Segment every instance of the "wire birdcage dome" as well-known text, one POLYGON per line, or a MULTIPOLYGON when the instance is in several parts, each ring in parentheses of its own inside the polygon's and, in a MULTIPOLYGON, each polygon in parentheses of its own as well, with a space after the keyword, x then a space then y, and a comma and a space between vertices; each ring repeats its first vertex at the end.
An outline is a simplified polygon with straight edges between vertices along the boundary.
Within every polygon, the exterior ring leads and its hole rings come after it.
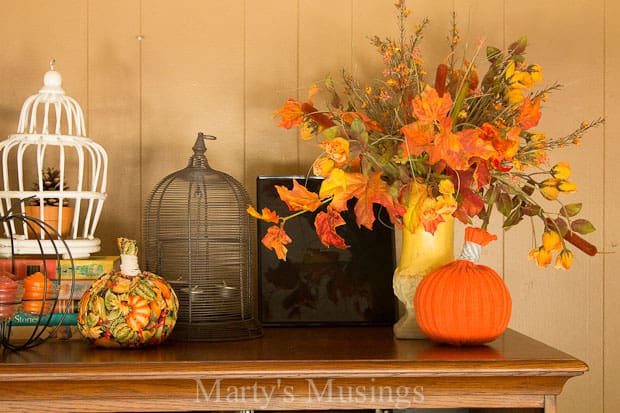
POLYGON ((145 207, 144 227, 146 262, 147 270, 166 278, 176 291, 179 301, 179 310, 176 326, 171 338, 190 341, 209 341, 247 339, 262 335, 260 324, 254 317, 254 287, 253 276, 254 260, 252 246, 256 235, 253 219, 245 212, 250 200, 243 186, 230 175, 212 169, 207 162, 205 140, 216 138, 199 132, 188 166, 163 178, 152 191, 145 207))
MULTIPOLYGON (((64 93, 61 74, 54 70, 53 59, 50 70, 44 74, 44 85, 38 93, 27 98, 22 107, 16 133, 0 143, 0 156, 2 160, 2 176, 0 184, 0 214, 4 214, 19 202, 19 210, 22 214, 32 216, 54 226, 58 225, 58 230, 66 243, 60 243, 61 253, 67 255, 63 245, 69 246, 74 258, 83 258, 100 250, 100 240, 94 236, 101 214, 106 194, 108 159, 103 147, 87 137, 83 112, 77 101, 64 93), (27 198, 26 203, 20 201, 27 198)), ((41 245, 45 253, 55 254, 53 241, 46 238, 45 232, 34 233, 25 225, 12 221, 3 223, 4 238, 0 238, 0 256, 8 256, 12 254, 39 254, 41 245)))

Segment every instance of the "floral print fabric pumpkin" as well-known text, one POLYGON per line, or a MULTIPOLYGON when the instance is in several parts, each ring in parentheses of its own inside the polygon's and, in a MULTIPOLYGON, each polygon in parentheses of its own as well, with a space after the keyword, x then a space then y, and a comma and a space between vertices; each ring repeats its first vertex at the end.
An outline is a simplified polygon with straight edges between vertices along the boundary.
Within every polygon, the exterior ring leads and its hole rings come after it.
POLYGON ((169 336, 175 326, 178 310, 178 300, 172 288, 164 279, 150 272, 141 272, 137 266, 137 249, 133 240, 118 238, 121 254, 121 270, 108 273, 98 278, 80 300, 78 319, 78 329, 85 337, 97 346, 106 347, 139 347, 161 343, 169 336))

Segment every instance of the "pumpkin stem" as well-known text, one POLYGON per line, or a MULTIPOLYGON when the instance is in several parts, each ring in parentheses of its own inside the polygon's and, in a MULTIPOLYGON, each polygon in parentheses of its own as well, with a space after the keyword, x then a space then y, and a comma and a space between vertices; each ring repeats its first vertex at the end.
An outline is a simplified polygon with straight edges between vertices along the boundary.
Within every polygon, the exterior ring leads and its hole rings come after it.
POLYGON ((496 235, 492 234, 481 228, 467 227, 465 231, 465 240, 461 254, 458 259, 467 260, 476 263, 478 262, 481 254, 482 247, 487 245, 492 241, 497 239, 496 235))
POLYGON ((119 247, 121 260, 120 269, 123 274, 130 276, 135 276, 141 273, 138 262, 138 250, 136 241, 126 238, 120 237, 116 239, 119 247))

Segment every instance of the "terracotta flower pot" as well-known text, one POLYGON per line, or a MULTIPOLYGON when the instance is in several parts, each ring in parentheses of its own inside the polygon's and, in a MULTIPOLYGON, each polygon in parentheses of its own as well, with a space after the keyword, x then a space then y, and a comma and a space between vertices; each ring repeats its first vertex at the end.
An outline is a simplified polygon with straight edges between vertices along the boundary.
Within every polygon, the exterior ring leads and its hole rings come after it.
MULTIPOLYGON (((70 232, 75 208, 66 206, 62 207, 62 222, 60 228, 58 224, 59 212, 59 206, 53 206, 45 205, 43 208, 43 221, 50 226, 59 232, 64 239, 70 232)), ((41 219, 40 205, 27 205, 25 208, 25 214, 28 216, 41 219)), ((29 236, 33 237, 40 238, 41 234, 41 228, 37 225, 33 225, 33 229, 29 229, 29 236)))

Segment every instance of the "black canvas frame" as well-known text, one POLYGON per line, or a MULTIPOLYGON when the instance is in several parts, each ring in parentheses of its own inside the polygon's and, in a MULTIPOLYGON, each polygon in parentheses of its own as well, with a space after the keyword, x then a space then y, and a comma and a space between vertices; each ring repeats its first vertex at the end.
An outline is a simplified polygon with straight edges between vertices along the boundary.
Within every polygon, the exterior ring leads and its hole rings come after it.
MULTIPOLYGON (((353 213, 348 211, 341 213, 347 224, 336 229, 350 247, 344 250, 322 246, 313 226, 315 215, 324 208, 311 213, 307 213, 286 222, 285 229, 294 241, 288 245, 287 261, 279 261, 274 253, 260 243, 269 226, 275 224, 258 221, 258 301, 260 320, 265 326, 390 325, 396 321, 398 308, 392 287, 392 277, 396 262, 395 256, 394 233, 385 210, 377 205, 375 211, 377 218, 372 231, 357 226, 353 213)), ((279 199, 275 185, 282 185, 292 189, 294 178, 311 190, 318 191, 323 178, 317 177, 293 177, 262 176, 257 178, 257 207, 259 211, 266 207, 283 216, 291 214, 285 203, 279 199)))

